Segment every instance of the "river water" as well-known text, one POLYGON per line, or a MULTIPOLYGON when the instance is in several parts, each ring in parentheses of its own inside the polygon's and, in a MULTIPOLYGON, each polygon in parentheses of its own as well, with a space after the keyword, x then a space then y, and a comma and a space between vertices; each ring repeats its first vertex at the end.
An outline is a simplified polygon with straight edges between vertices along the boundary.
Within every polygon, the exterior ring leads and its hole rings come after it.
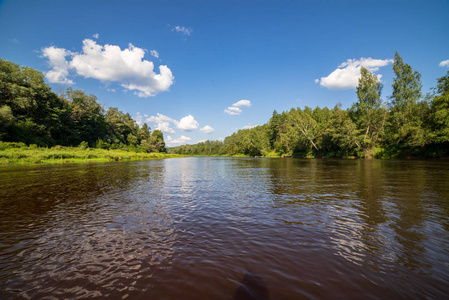
POLYGON ((0 299, 83 299, 88 298, 133 299, 445 299, 449 294, 449 161, 408 161, 220 158, 182 158, 176 159, 75 166, 0 167, 0 299))

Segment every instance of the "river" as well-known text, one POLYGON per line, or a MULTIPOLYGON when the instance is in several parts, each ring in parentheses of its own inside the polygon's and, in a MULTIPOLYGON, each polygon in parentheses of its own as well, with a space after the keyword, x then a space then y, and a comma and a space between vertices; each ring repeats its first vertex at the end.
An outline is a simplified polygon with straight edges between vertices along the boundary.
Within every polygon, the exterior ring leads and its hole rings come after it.
POLYGON ((414 161, 218 158, 182 158, 147 161, 84 165, 15 167, 3 166, 0 170, 0 299, 83 299, 88 298, 131 299, 443 299, 449 295, 449 161, 414 161))

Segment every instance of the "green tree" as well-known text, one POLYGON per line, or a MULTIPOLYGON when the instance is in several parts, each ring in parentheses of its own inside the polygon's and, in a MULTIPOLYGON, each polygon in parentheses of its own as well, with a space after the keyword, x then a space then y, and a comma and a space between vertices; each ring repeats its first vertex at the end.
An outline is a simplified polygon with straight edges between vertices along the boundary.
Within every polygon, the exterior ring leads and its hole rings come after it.
POLYGON ((431 121, 431 129, 432 131, 431 136, 434 143, 445 145, 447 148, 449 141, 449 70, 446 75, 438 79, 438 84, 436 90, 437 93, 434 97, 431 103, 431 111, 430 115, 431 121))
POLYGON ((106 134, 107 126, 103 108, 97 101, 96 95, 87 95, 83 90, 72 90, 70 87, 67 91, 67 100, 69 104, 69 113, 67 117, 69 121, 68 125, 70 129, 71 135, 70 144, 75 145, 80 143, 85 140, 90 145, 95 145, 98 139, 104 137, 106 134))
POLYGON ((154 130, 151 135, 151 136, 146 144, 150 151, 151 152, 166 152, 165 144, 162 131, 158 130, 154 130))
POLYGON ((38 144, 43 145, 51 145, 55 142, 51 135, 51 129, 54 124, 51 115, 54 109, 63 107, 63 103, 44 81, 44 77, 42 73, 31 68, 23 67, 0 58, 0 108, 2 108, 2 125, 0 125, 0 134, 3 140, 38 144))
POLYGON ((426 143, 425 131, 423 127, 426 105, 419 105, 418 102, 421 98, 421 90, 422 86, 421 81, 421 75, 409 65, 404 62, 396 51, 394 60, 393 69, 396 76, 393 83, 393 93, 391 99, 391 119, 389 125, 389 143, 396 144, 401 147, 409 147, 424 146, 426 143))
POLYGON ((110 107, 106 112, 106 119, 108 126, 108 139, 112 141, 112 143, 125 145, 131 143, 137 143, 138 139, 137 141, 134 137, 139 137, 139 128, 135 121, 131 117, 128 113, 124 113, 120 111, 115 107, 110 107), (128 135, 132 134, 129 141, 128 139, 128 135))
POLYGON ((373 147, 378 145, 379 141, 382 136, 386 118, 386 109, 382 107, 381 94, 382 86, 377 76, 362 66, 361 69, 361 76, 357 88, 358 101, 351 107, 351 113, 359 131, 359 139, 358 143, 363 151, 365 152, 365 156, 370 156, 370 152, 373 147))

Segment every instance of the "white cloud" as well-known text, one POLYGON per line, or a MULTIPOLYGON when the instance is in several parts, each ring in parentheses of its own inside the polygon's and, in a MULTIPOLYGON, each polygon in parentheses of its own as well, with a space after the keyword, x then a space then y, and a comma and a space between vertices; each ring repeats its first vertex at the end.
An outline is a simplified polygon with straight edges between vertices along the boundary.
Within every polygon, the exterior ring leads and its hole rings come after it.
POLYGON ((192 115, 189 115, 183 118, 176 124, 179 129, 186 131, 190 131, 194 130, 198 128, 199 124, 194 118, 192 115))
POLYGON ((99 37, 99 33, 96 33, 92 35, 93 38, 98 39, 99 37))
POLYGON ((186 143, 186 142, 191 140, 191 138, 183 135, 182 136, 176 139, 174 139, 170 136, 166 136, 168 137, 165 139, 166 144, 169 146, 174 146, 174 145, 186 143))
POLYGON ((154 129, 158 130, 163 131, 161 132, 175 134, 175 131, 170 127, 170 123, 168 122, 161 122, 159 123, 158 123, 156 128, 154 129))
POLYGON ((230 115, 238 115, 243 111, 239 108, 237 107, 228 107, 228 108, 224 110, 224 112, 230 115))
POLYGON ((151 116, 148 118, 147 119, 148 122, 156 123, 167 122, 175 122, 175 120, 169 117, 159 113, 157 113, 157 116, 151 116))
POLYGON ((248 100, 240 100, 232 104, 232 106, 224 110, 224 112, 230 115, 238 115, 243 111, 238 107, 249 107, 251 106, 251 102, 248 100))
POLYGON ((150 50, 150 54, 155 57, 158 58, 159 58, 159 54, 158 51, 154 50, 150 50))
POLYGON ((158 92, 168 91, 174 80, 171 70, 165 65, 159 66, 159 74, 154 72, 154 66, 153 62, 143 59, 145 54, 145 50, 129 44, 128 48, 122 50, 119 46, 107 44, 103 46, 90 39, 84 39, 81 53, 74 53, 61 48, 47 47, 42 50, 44 57, 48 58, 52 67, 51 71, 47 72, 46 76, 50 82, 65 83, 73 82, 67 78, 69 69, 73 69, 77 74, 86 78, 92 78, 97 79, 105 83, 112 82, 117 82, 123 87, 128 90, 134 90, 136 95, 143 97, 155 96, 158 92), (70 55, 72 59, 70 62, 64 58, 70 55))
POLYGON ((49 60, 49 64, 51 67, 53 69, 45 73, 45 76, 50 83, 70 84, 74 84, 74 82, 66 77, 69 75, 69 64, 64 57, 72 55, 72 52, 62 48, 57 48, 53 46, 42 49, 42 55, 49 60))
MULTIPOLYGON (((367 58, 362 58, 358 60, 354 59, 349 59, 338 66, 339 67, 326 77, 323 77, 319 80, 315 80, 316 83, 320 82, 320 85, 327 88, 335 90, 344 89, 355 89, 358 84, 358 80, 360 77, 360 72, 361 66, 366 67, 371 73, 378 71, 380 67, 384 67, 393 62, 393 59, 384 59, 386 60, 367 58)), ((377 75, 378 78, 381 79, 382 75, 377 75)))
POLYGON ((137 124, 140 126, 143 124, 143 116, 139 113, 141 112, 137 112, 137 114, 135 118, 137 124))
POLYGON ((315 83, 319 83, 321 81, 319 79, 315 79, 314 81, 315 83))
POLYGON ((186 35, 190 36, 193 31, 191 28, 187 28, 183 26, 176 26, 171 30, 174 31, 184 34, 185 35, 186 35))
POLYGON ((206 139, 204 140, 199 140, 198 143, 204 143, 210 140, 206 139))
POLYGON ((207 134, 209 134, 213 132, 214 130, 214 128, 210 127, 212 126, 207 125, 205 126, 199 130, 207 134))
POLYGON ((175 134, 175 131, 169 126, 172 124, 176 125, 178 129, 185 131, 190 131, 198 129, 199 124, 194 118, 193 116, 189 115, 183 118, 179 121, 162 114, 158 113, 156 116, 152 116, 145 118, 146 122, 153 123, 157 125, 157 129, 161 131, 166 133, 175 134))
POLYGON ((445 61, 440 62, 439 66, 442 67, 449 67, 449 60, 445 60, 445 61))
POLYGON ((155 129, 159 130, 165 133, 175 134, 175 131, 170 127, 170 123, 177 123, 177 121, 169 117, 159 113, 157 113, 157 116, 154 116, 146 117, 146 122, 154 123, 158 125, 155 129))
POLYGON ((251 129, 256 127, 260 125, 247 125, 242 128, 243 129, 251 129))
POLYGON ((249 107, 251 106, 251 102, 248 100, 241 100, 231 105, 234 107, 249 107))

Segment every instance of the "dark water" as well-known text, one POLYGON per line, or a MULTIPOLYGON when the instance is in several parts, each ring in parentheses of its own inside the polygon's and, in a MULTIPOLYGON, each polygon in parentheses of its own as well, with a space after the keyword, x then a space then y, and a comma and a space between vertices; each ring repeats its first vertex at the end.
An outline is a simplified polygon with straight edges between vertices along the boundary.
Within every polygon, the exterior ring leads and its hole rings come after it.
POLYGON ((443 299, 449 296, 449 161, 392 161, 201 158, 176 159, 101 165, 48 167, 0 167, 0 299, 83 299, 88 298, 137 299, 443 299))

